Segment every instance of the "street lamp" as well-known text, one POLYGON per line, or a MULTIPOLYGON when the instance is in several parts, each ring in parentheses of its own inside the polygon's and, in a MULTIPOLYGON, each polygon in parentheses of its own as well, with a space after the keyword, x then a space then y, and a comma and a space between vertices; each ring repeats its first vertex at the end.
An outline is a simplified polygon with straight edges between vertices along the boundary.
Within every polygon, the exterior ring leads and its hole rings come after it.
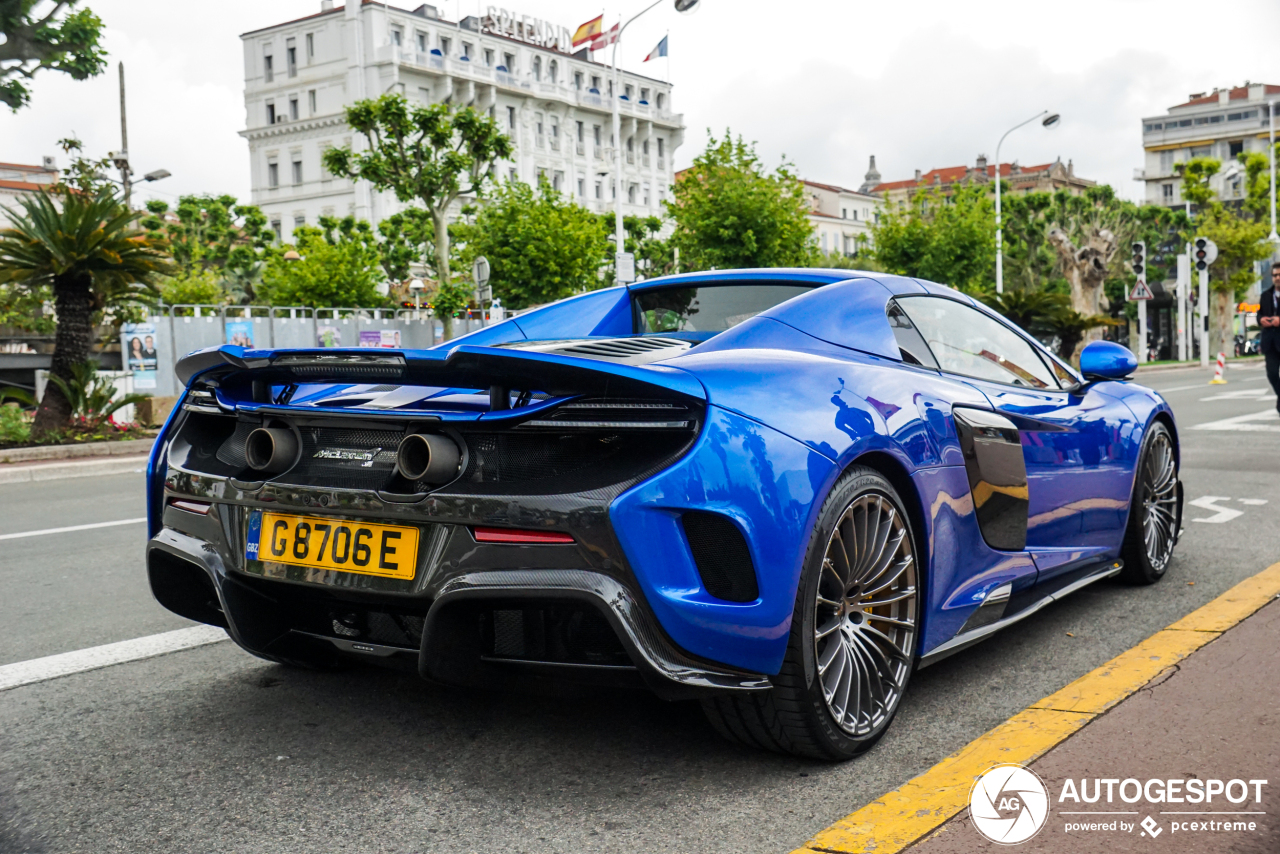
MULTIPOLYGON (((623 283, 621 264, 622 257, 625 253, 625 237, 623 223, 623 161, 621 155, 622 142, 621 133, 620 104, 621 91, 617 57, 618 45, 624 32, 630 24, 662 2, 662 0, 655 1, 629 19, 621 26, 613 43, 612 62, 613 69, 612 120, 614 143, 614 184, 616 253, 615 258, 615 268, 617 283, 623 283)), ((699 8, 700 0, 674 0, 674 7, 678 13, 689 14, 699 8)), ((633 268, 631 278, 635 278, 633 268)))
POLYGON ((421 311, 420 300, 421 293, 424 288, 424 284, 421 279, 415 278, 409 282, 409 290, 413 293, 415 306, 415 318, 417 317, 417 313, 421 311))
POLYGON ((1050 129, 1056 127, 1060 122, 1061 118, 1059 114, 1045 110, 1011 128, 1001 137, 996 150, 995 175, 996 185, 996 242, 997 248, 996 271, 996 290, 998 294, 1003 293, 1002 234, 1001 205, 1001 194, 1000 149, 1005 138, 1011 133, 1037 119, 1043 119, 1041 123, 1043 127, 1050 129))
POLYGON ((1276 198, 1275 138, 1275 111, 1276 101, 1269 101, 1269 140, 1270 144, 1268 155, 1270 166, 1270 197, 1271 219, 1271 232, 1268 239, 1274 243, 1280 242, 1280 235, 1277 235, 1276 198))

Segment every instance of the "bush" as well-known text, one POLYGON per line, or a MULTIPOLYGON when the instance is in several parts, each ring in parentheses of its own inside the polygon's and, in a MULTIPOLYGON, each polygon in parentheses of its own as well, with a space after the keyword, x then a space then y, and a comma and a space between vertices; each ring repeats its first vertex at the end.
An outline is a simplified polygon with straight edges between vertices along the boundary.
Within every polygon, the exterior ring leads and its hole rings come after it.
POLYGON ((24 444, 30 440, 31 428, 31 415, 15 404, 0 405, 0 444, 24 444))
POLYGON ((211 269, 190 273, 171 279, 161 287, 161 295, 164 302, 170 305, 199 305, 220 304, 225 301, 225 294, 217 272, 211 269))

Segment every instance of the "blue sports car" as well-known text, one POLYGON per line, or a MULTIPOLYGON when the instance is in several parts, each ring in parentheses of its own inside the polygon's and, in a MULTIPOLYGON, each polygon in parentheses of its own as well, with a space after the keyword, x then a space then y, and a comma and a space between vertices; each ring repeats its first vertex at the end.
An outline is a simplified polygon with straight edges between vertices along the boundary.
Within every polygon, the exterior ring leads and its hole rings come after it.
POLYGON ((1124 380, 1136 366, 1129 350, 1101 341, 1086 347, 1078 373, 1025 333, 962 293, 930 282, 875 273, 773 269, 688 274, 593 292, 529 312, 431 350, 344 349, 256 350, 225 346, 189 354, 178 364, 185 394, 156 443, 149 469, 148 579, 159 602, 181 616, 225 628, 245 651, 284 664, 329 668, 356 659, 412 668, 431 681, 522 691, 575 682, 646 686, 667 699, 697 698, 719 732, 748 745, 826 759, 852 758, 878 741, 895 715, 911 674, 1102 578, 1152 584, 1165 572, 1182 523, 1178 439, 1172 411, 1158 393, 1124 380))

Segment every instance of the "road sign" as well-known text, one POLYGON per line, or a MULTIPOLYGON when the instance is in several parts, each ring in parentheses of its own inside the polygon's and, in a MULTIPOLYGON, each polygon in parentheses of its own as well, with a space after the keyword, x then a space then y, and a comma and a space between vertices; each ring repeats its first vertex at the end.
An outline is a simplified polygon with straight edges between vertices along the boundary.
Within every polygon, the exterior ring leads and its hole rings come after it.
POLYGON ((492 291, 488 284, 490 276, 490 264, 484 256, 478 256, 473 263, 473 276, 476 286, 476 294, 477 300, 482 302, 492 298, 492 291))
POLYGON ((1127 298, 1131 301, 1136 301, 1149 300, 1153 299, 1153 294, 1143 278, 1139 278, 1127 298))
POLYGON ((619 283, 630 283, 635 282, 636 278, 634 253, 620 252, 616 254, 616 261, 617 279, 619 283))

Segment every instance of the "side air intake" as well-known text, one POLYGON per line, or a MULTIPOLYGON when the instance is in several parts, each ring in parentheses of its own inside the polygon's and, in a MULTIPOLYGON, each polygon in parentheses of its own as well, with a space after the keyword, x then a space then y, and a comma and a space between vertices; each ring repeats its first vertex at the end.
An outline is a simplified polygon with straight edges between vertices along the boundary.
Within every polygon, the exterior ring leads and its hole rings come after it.
POLYGON ((759 597, 758 582, 746 541, 736 525, 727 517, 716 513, 689 511, 682 514, 682 522, 699 574, 708 593, 719 599, 736 602, 751 602, 759 597))

